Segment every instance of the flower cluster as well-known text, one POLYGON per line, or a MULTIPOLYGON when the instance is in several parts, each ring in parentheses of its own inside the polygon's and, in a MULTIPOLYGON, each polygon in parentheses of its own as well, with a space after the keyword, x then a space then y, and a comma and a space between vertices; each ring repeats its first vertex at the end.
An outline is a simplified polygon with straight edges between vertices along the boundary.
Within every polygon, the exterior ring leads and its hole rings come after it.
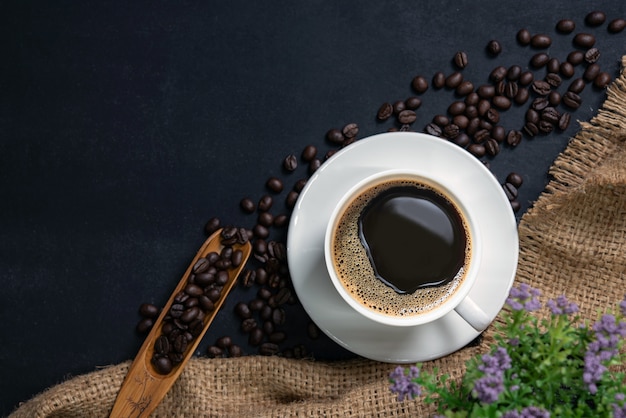
POLYGON ((423 396, 426 403, 437 403, 440 417, 501 417, 505 418, 607 416, 626 418, 626 373, 614 371, 611 366, 624 364, 626 357, 622 349, 626 335, 626 295, 620 303, 618 312, 603 314, 595 324, 579 323, 578 306, 563 295, 547 301, 545 307, 550 314, 542 320, 531 313, 543 308, 540 291, 524 283, 511 290, 501 317, 503 321, 496 324, 496 343, 489 353, 470 359, 461 382, 457 382, 444 375, 437 378, 437 372, 427 373, 415 366, 409 368, 397 367, 390 376, 391 391, 397 394, 399 401, 423 396))

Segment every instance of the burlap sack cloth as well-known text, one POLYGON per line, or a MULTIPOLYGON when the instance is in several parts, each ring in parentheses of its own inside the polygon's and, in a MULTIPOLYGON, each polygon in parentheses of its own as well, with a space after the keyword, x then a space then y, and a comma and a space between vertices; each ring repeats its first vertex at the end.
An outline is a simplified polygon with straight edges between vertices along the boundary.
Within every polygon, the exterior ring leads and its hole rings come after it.
MULTIPOLYGON (((623 298, 626 285, 626 70, 609 88, 607 101, 591 122, 582 124, 582 129, 555 162, 551 172, 553 179, 532 209, 524 215, 519 225, 520 243, 520 258, 516 280, 542 289, 544 299, 565 293, 581 307, 581 316, 594 320, 599 310, 615 306, 623 298)), ((388 389, 388 375, 394 365, 364 360, 341 362, 320 362, 254 356, 234 359, 193 359, 155 412, 155 417, 332 416, 432 416, 433 408, 416 401, 398 403, 388 389)), ((107 417, 130 363, 126 362, 75 378, 51 388, 22 405, 11 417, 107 417)), ((486 352, 494 337, 491 327, 480 346, 465 349, 439 360, 427 364, 428 369, 436 366, 455 377, 461 376, 466 360, 473 355, 486 352)), ((625 56, 621 67, 626 66, 625 56)))

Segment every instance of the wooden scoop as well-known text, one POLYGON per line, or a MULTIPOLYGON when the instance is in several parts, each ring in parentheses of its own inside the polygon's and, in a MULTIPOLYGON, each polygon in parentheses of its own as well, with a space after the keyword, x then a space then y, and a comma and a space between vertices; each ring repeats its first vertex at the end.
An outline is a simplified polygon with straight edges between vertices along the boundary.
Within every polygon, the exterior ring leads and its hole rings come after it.
POLYGON ((219 298, 214 304, 214 309, 203 318, 204 326, 200 334, 195 337, 189 344, 180 363, 174 366, 168 374, 160 374, 151 362, 154 351, 155 340, 162 334, 163 321, 174 301, 176 295, 183 291, 192 272, 193 267, 199 259, 204 257, 211 252, 215 252, 219 254, 223 247, 220 237, 222 230, 218 230, 207 239, 196 255, 162 311, 131 365, 119 392, 112 410, 110 416, 114 418, 123 417, 147 417, 157 406, 181 373, 184 366, 195 351, 199 343, 218 312, 241 272, 251 252, 251 245, 248 241, 244 245, 233 244, 233 250, 241 249, 243 256, 239 267, 228 269, 229 277, 220 294, 219 298))

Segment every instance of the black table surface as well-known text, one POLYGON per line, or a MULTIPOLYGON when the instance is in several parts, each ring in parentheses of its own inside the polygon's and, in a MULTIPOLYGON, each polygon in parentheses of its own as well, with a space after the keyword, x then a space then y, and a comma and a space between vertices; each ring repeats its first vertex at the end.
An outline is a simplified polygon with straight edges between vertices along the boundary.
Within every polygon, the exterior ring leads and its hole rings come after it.
MULTIPOLYGON (((297 179, 308 176, 303 162, 293 175, 282 171, 282 158, 291 153, 298 155, 307 144, 316 145, 319 157, 335 147, 325 139, 326 131, 355 121, 360 127, 359 138, 389 130, 394 122, 378 123, 375 116, 380 104, 412 97, 411 80, 418 74, 430 80, 436 71, 454 72, 452 57, 458 51, 467 51, 470 60, 462 75, 477 85, 487 83, 489 71, 497 65, 527 67, 536 50, 517 44, 515 37, 519 28, 552 36, 553 44, 546 52, 562 61, 573 48, 572 35, 557 34, 555 24, 562 18, 574 19, 577 31, 595 34, 602 68, 616 78, 625 49, 626 32, 611 34, 606 30, 609 19, 626 16, 623 0, 587 2, 423 1, 360 1, 254 2, 234 0, 226 2, 134 2, 6 1, 0 7, 3 55, 0 65, 0 331, 0 414, 4 415, 40 391, 65 379, 133 358, 143 340, 135 331, 141 302, 163 305, 205 237, 204 223, 215 215, 224 223, 252 227, 256 218, 241 211, 238 202, 246 196, 256 200, 268 192, 264 183, 271 175, 283 178, 288 191, 297 179), (584 16, 592 10, 604 10, 608 21, 599 27, 585 26, 584 16), (501 42, 503 52, 495 58, 484 49, 492 38, 501 42)), ((504 145, 496 158, 483 158, 501 183, 510 171, 523 175, 518 220, 540 194, 549 179, 548 168, 580 126, 598 111, 606 92, 588 85, 582 93, 583 105, 573 112, 569 129, 525 139, 516 149, 504 145)), ((309 320, 299 303, 288 307, 287 346, 303 344, 315 359, 326 360, 353 358, 352 354, 325 337, 311 341, 305 332, 309 320)), ((232 335, 249 355, 257 352, 247 344, 232 307, 235 302, 252 300, 257 289, 238 286, 200 346, 199 355, 221 335, 232 335)), ((451 90, 431 88, 420 97, 424 100, 412 129, 420 131, 456 98, 451 90)), ((521 128, 528 103, 502 113, 500 124, 508 130, 521 128)), ((283 204, 286 192, 275 196, 274 214, 290 212, 283 204)), ((274 239, 284 240, 286 231, 275 231, 274 239)), ((572 80, 564 80, 562 92, 572 80)), ((541 79, 544 69, 534 72, 541 79)))

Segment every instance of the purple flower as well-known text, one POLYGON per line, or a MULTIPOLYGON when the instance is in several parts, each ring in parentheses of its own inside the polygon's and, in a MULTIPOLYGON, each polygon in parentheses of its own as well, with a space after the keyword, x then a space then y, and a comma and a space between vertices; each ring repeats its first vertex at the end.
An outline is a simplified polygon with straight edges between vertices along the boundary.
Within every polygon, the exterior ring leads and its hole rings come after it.
POLYGON ((567 315, 572 314, 578 312, 578 308, 577 304, 573 302, 569 302, 565 296, 566 295, 561 295, 557 297, 556 301, 551 299, 547 303, 548 308, 551 310, 552 314, 557 315, 563 315, 563 314, 567 315))
POLYGON ((609 314, 605 314, 593 325, 592 329, 594 333, 595 340, 589 343, 584 359, 583 381, 588 387, 590 393, 595 394, 597 391, 597 383, 601 380, 603 375, 607 370, 605 364, 618 354, 620 339, 626 337, 626 322, 621 321, 617 322, 615 316, 609 314))
POLYGON ((619 393, 615 395, 615 400, 619 402, 612 404, 613 416, 615 418, 626 418, 626 403, 624 403, 625 395, 621 393, 619 393))
POLYGON ((530 312, 541 308, 541 304, 538 298, 541 293, 539 289, 532 288, 530 285, 523 283, 517 288, 512 288, 506 302, 513 310, 518 311, 524 309, 530 312))
POLYGON ((389 377, 391 382, 393 383, 390 387, 391 392, 396 393, 398 401, 402 401, 406 398, 412 399, 421 395, 421 386, 412 380, 418 378, 420 371, 416 366, 412 366, 406 370, 403 366, 399 366, 391 372, 389 377))
POLYGON ((502 418, 550 418, 550 413, 542 408, 532 406, 524 408, 519 412, 515 410, 513 411, 508 411, 503 414, 502 418))
POLYGON ((477 367, 479 370, 486 374, 491 374, 495 375, 504 373, 504 371, 511 368, 511 360, 505 347, 498 347, 493 354, 494 355, 486 354, 481 357, 483 363, 477 367))
POLYGON ((622 316, 626 316, 626 295, 625 295, 623 300, 619 303, 620 313, 621 311, 622 316))
POLYGON ((496 401, 501 393, 505 390, 504 385, 504 371, 511 368, 511 360, 505 347, 498 347, 493 354, 486 354, 482 356, 482 363, 477 368, 485 374, 474 382, 473 393, 476 398, 485 403, 492 403, 496 401))

